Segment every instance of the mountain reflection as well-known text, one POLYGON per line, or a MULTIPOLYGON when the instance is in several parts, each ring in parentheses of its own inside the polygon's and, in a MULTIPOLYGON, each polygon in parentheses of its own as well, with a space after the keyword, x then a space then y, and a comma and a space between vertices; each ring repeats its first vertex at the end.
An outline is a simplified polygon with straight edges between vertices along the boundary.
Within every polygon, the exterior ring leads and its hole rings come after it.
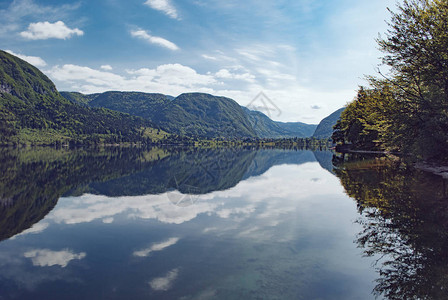
MULTIPOLYGON (((70 190, 74 191, 85 184, 94 181, 102 181, 121 176, 140 170, 147 162, 143 160, 142 153, 129 149, 125 155, 116 149, 109 151, 83 151, 57 150, 48 148, 42 148, 35 150, 0 150, 0 241, 21 232, 40 220, 53 209, 62 195, 70 190)), ((158 159, 164 152, 162 151, 150 159, 158 159)))
POLYGON ((110 196, 132 196, 163 193, 176 190, 184 194, 204 194, 216 191, 229 189, 249 177, 261 175, 274 165, 283 164, 300 164, 315 161, 312 151, 261 150, 241 149, 191 149, 174 153, 154 164, 147 166, 140 171, 105 182, 95 182, 84 188, 86 192, 110 196))
MULTIPOLYGON (((163 203, 169 200, 179 206, 190 205, 196 195, 202 195, 215 191, 226 190, 251 177, 261 175, 274 165, 285 164, 301 164, 317 160, 312 151, 261 150, 243 149, 165 149, 155 148, 151 149, 119 148, 88 150, 61 150, 40 148, 36 149, 4 150, 0 151, 0 240, 9 238, 29 228, 42 219, 55 207, 61 196, 79 196, 84 194, 97 195, 95 199, 100 203, 109 197, 118 197, 152 195, 158 195, 144 201, 163 203)), ((144 203, 129 201, 125 199, 127 208, 138 209, 139 213, 152 214, 157 212, 144 210, 144 203)), ((173 217, 172 207, 165 218, 167 222, 177 223, 189 218, 187 214, 180 219, 173 217)), ((200 203, 190 217, 194 217, 198 212, 211 210, 207 203, 200 203)), ((71 215, 72 220, 85 220, 95 216, 81 215, 71 215)), ((331 152, 320 152, 319 157, 327 161, 331 158, 331 152)), ((104 223, 112 220, 104 211, 99 212, 104 218, 104 223)), ((65 222, 69 222, 66 216, 60 216, 65 222)), ((29 231, 38 231, 41 229, 32 227, 29 231)), ((107 209, 120 209, 115 206, 107 209)))
POLYGON ((409 165, 398 160, 391 160, 384 158, 377 158, 337 163, 336 173, 345 189, 348 195, 356 199, 359 211, 362 216, 358 221, 363 227, 356 240, 360 248, 363 248, 366 256, 372 256, 378 259, 376 266, 379 272, 379 278, 374 293, 390 299, 446 299, 448 287, 448 208, 447 183, 442 177, 418 170, 409 165))

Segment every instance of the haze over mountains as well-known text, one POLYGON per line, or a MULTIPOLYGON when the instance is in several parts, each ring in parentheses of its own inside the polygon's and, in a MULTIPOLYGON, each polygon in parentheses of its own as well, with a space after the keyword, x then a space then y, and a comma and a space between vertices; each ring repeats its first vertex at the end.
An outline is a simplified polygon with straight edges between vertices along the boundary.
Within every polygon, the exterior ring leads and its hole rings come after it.
MULTIPOLYGON (((163 138, 172 134, 210 139, 215 138, 233 139, 244 138, 302 138, 314 136, 317 126, 298 122, 282 122, 274 121, 264 114, 241 106, 233 99, 201 93, 187 93, 174 97, 156 93, 124 92, 113 91, 86 95, 75 92, 58 92, 52 81, 36 68, 19 58, 0 50, 0 143, 51 143, 56 141, 109 142, 145 141, 163 138)), ((334 116, 320 124, 319 138, 328 138, 331 134, 334 116)))

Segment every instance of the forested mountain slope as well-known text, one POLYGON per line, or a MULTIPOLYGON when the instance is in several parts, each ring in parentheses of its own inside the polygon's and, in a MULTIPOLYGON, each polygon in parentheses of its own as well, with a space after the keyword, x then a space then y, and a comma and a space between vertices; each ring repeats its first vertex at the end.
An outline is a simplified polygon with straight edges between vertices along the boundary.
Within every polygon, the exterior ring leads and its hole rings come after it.
POLYGON ((151 123, 147 120, 102 108, 91 108, 75 104, 60 95, 52 81, 40 71, 28 63, 12 55, 0 50, 0 144, 10 144, 25 143, 42 144, 60 142, 106 142, 139 141, 144 140, 152 130, 151 123))

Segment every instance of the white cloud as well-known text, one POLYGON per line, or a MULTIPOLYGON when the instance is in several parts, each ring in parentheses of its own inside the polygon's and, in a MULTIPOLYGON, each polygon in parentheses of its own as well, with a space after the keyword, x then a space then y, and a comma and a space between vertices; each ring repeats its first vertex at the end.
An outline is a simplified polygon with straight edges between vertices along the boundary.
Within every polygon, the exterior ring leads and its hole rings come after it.
POLYGON ((228 218, 233 215, 249 215, 253 213, 255 211, 256 207, 253 205, 249 205, 245 207, 227 208, 225 208, 218 211, 216 213, 219 217, 224 218, 228 218))
POLYGON ((105 218, 101 221, 106 224, 110 224, 113 223, 114 219, 113 217, 107 217, 109 218, 105 218))
POLYGON ((176 268, 167 273, 166 276, 162 277, 155 278, 149 282, 149 284, 153 290, 158 291, 165 291, 169 290, 178 276, 179 270, 180 269, 176 268))
POLYGON ((147 33, 146 31, 142 30, 135 30, 131 31, 131 36, 135 37, 140 38, 149 42, 150 43, 175 51, 180 49, 177 45, 172 42, 161 37, 153 36, 147 33))
POLYGON ((186 92, 194 92, 198 91, 209 92, 214 92, 208 87, 217 83, 215 78, 211 75, 206 75, 200 74, 190 67, 179 64, 169 64, 161 65, 153 69, 145 68, 127 71, 128 76, 121 76, 114 73, 71 64, 67 64, 62 66, 56 66, 46 72, 56 83, 61 82, 70 84, 69 89, 87 93, 103 92, 110 90, 135 91, 148 92, 157 92, 166 94, 177 95, 186 92))
POLYGON ((118 75, 108 72, 101 71, 86 67, 70 64, 66 64, 62 66, 56 66, 47 72, 55 79, 61 81, 66 81, 70 82, 83 81, 93 85, 98 86, 109 89, 111 89, 115 86, 116 87, 122 86, 126 80, 124 78, 118 75))
POLYGON ((173 5, 172 5, 170 0, 147 0, 144 4, 156 10, 158 10, 164 13, 170 17, 174 19, 179 19, 177 11, 173 5))
POLYGON ((214 75, 218 78, 224 79, 228 79, 241 80, 249 82, 255 82, 255 76, 249 73, 248 72, 239 74, 230 72, 228 69, 221 69, 214 75))
POLYGON ((228 71, 230 70, 224 69, 222 69, 218 71, 215 75, 219 78, 233 78, 232 74, 228 71))
POLYGON ((30 234, 37 234, 42 232, 49 227, 49 223, 43 222, 38 222, 40 223, 35 223, 32 227, 12 237, 11 239, 14 239, 20 236, 30 234))
POLYGON ((218 230, 218 228, 216 227, 206 227, 208 228, 204 228, 202 232, 205 233, 206 233, 218 230))
MULTIPOLYGON (((85 194, 75 199, 71 198, 68 202, 61 199, 57 207, 52 213, 49 219, 57 223, 76 224, 90 222, 100 219, 102 220, 113 217, 119 214, 124 214, 131 218, 150 219, 154 219, 167 224, 180 224, 195 219, 198 215, 214 211, 217 205, 216 203, 209 203, 206 201, 197 202, 193 205, 186 207, 179 207, 170 202, 166 194, 156 195, 149 195, 133 197, 119 197, 111 198, 103 196, 85 194)), ((201 195, 202 200, 206 198, 206 195, 201 195)))
POLYGON ((26 61, 36 67, 43 67, 47 65, 47 64, 42 58, 34 56, 30 56, 14 53, 13 51, 9 50, 5 50, 5 51, 26 61))
POLYGON ((61 39, 66 39, 71 37, 74 35, 82 36, 84 33, 83 31, 77 28, 71 29, 66 26, 63 21, 58 21, 54 23, 46 22, 29 23, 28 30, 20 33, 21 36, 27 39, 36 40, 48 39, 52 38, 61 39))
POLYGON ((108 65, 101 65, 100 67, 102 70, 109 71, 113 69, 112 66, 108 65))
POLYGON ((219 62, 235 62, 239 60, 237 58, 226 55, 224 52, 219 50, 216 50, 211 53, 213 53, 212 55, 208 54, 201 54, 201 58, 202 57, 205 59, 214 61, 219 62))
POLYGON ((53 21, 70 17, 71 13, 80 6, 80 1, 72 4, 66 4, 54 6, 46 6, 36 3, 32 0, 15 0, 10 2, 10 4, 7 8, 0 10, 0 20, 2 20, 2 24, 0 27, 0 36, 4 36, 11 40, 11 33, 16 32, 21 28, 23 28, 22 19, 28 19, 31 17, 37 19, 45 18, 48 20, 53 21))
MULTIPOLYGON (((178 64, 167 64, 159 66, 155 69, 155 80, 160 83, 173 84, 178 81, 182 86, 192 87, 196 85, 206 85, 215 83, 215 80, 212 76, 199 74, 193 69, 189 67, 178 64)), ((137 74, 139 71, 137 69, 137 74)))
POLYGON ((263 75, 267 80, 265 81, 269 82, 274 85, 275 84, 282 83, 286 80, 291 81, 297 81, 297 79, 294 75, 286 73, 283 73, 276 68, 269 68, 271 69, 263 68, 256 68, 257 72, 263 75))
POLYGON ((140 250, 134 252, 133 255, 139 257, 146 257, 150 255, 150 253, 157 251, 161 251, 168 247, 169 247, 176 244, 179 240, 179 238, 174 237, 160 243, 156 243, 152 245, 148 248, 140 250))
POLYGON ((242 56, 252 61, 258 62, 262 60, 261 59, 257 54, 255 54, 247 51, 241 50, 236 51, 242 56))
POLYGON ((54 251, 47 249, 35 249, 24 253, 24 257, 31 259, 34 266, 42 266, 40 267, 58 265, 62 267, 66 267, 70 261, 75 260, 80 260, 86 257, 86 253, 82 252, 77 254, 68 249, 60 251, 54 251))
POLYGON ((206 59, 211 60, 215 60, 215 61, 219 59, 217 58, 216 57, 204 54, 201 55, 201 56, 206 59))

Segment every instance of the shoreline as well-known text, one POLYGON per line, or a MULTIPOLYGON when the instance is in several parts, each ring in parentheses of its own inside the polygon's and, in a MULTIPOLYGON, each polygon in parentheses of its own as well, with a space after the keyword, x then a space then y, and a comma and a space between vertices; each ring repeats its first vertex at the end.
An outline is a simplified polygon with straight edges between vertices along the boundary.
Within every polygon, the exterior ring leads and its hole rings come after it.
POLYGON ((431 162, 423 161, 422 162, 418 162, 413 165, 416 169, 431 173, 435 175, 440 176, 445 179, 448 179, 448 166, 446 165, 442 165, 431 162))

